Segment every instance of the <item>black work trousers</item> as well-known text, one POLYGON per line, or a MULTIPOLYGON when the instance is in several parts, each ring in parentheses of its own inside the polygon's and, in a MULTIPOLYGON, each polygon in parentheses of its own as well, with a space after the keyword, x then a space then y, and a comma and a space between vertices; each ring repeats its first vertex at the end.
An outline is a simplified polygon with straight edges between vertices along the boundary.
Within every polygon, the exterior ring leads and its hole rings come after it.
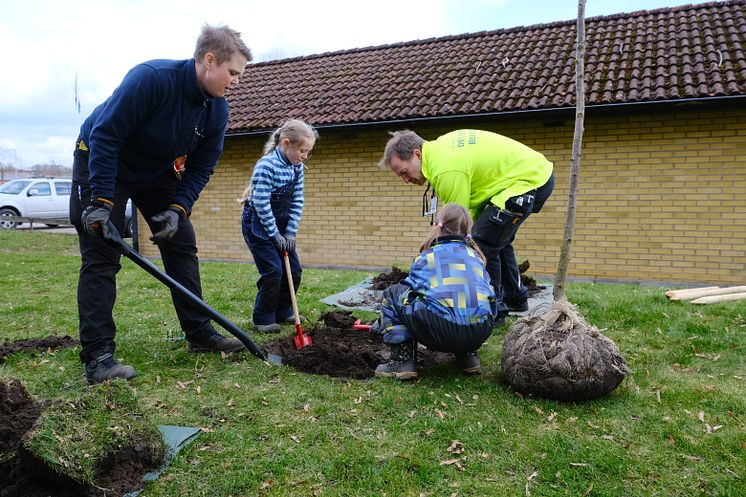
MULTIPOLYGON (((109 242, 88 234, 81 223, 81 213, 90 201, 90 190, 88 185, 73 182, 73 190, 70 203, 70 218, 78 233, 81 261, 77 292, 80 340, 82 348, 80 356, 82 362, 86 362, 105 353, 114 353, 116 329, 112 311, 116 300, 116 276, 120 269, 120 252, 109 242)), ((175 237, 158 245, 166 273, 201 298, 201 285, 195 231, 189 219, 181 219, 175 237)), ((154 223, 150 220, 154 215, 167 209, 173 192, 174 183, 169 179, 160 184, 138 185, 117 182, 111 221, 121 234, 124 227, 124 216, 127 199, 131 198, 144 217, 152 232, 161 230, 160 223, 154 223)), ((188 339, 207 336, 215 332, 209 318, 195 308, 180 294, 171 289, 171 297, 182 329, 188 339)))
MULTIPOLYGON (((533 191, 528 193, 531 198, 531 204, 525 206, 526 210, 517 215, 513 215, 506 211, 490 203, 475 222, 472 232, 473 237, 484 254, 486 259, 486 267, 496 294, 500 302, 500 308, 504 313, 506 308, 502 301, 521 302, 526 300, 528 296, 528 289, 521 284, 520 274, 514 248, 512 244, 518 229, 531 213, 538 213, 550 196, 554 188, 554 173, 544 185, 533 191)), ((511 202, 510 198, 506 204, 511 202)))

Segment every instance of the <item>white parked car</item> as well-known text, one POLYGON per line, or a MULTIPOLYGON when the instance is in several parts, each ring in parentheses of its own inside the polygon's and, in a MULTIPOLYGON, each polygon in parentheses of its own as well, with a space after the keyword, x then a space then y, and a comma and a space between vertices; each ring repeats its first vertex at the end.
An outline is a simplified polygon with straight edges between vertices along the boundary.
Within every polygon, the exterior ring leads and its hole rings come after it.
MULTIPOLYGON (((57 226, 61 224, 69 224, 69 206, 72 183, 70 178, 30 178, 26 179, 16 179, 0 185, 0 228, 7 229, 14 229, 21 223, 14 219, 17 217, 26 217, 43 222, 48 226, 57 226)), ((132 237, 132 205, 130 200, 127 205, 125 217, 125 237, 132 237)))
POLYGON ((0 186, 0 227, 7 229, 15 228, 20 223, 11 218, 18 216, 50 221, 47 226, 58 226, 62 220, 68 219, 69 213, 69 203, 72 184, 71 179, 56 178, 52 179, 40 178, 29 178, 12 180, 0 186))

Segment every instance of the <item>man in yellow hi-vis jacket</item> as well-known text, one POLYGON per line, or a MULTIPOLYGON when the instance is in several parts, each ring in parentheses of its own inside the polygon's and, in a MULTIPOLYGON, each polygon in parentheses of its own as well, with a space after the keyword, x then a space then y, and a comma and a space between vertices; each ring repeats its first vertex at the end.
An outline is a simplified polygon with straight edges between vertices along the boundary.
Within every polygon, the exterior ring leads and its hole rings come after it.
POLYGON ((386 145, 380 164, 381 169, 390 169, 407 184, 424 185, 427 181, 442 203, 457 203, 468 209, 475 222, 472 235, 487 258, 487 269, 496 294, 502 301, 502 316, 508 311, 521 312, 528 309, 528 290, 521 284, 519 271, 512 242, 519 227, 531 213, 539 212, 553 191, 554 185, 553 164, 540 153, 521 143, 499 134, 478 130, 463 129, 450 132, 428 142, 410 130, 396 131, 386 145))

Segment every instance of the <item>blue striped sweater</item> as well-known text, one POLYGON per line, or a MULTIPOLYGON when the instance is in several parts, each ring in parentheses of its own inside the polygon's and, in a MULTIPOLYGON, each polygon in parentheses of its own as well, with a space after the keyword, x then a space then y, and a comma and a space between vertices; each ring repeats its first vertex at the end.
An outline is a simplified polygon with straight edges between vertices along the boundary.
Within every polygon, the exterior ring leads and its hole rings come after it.
POLYGON ((282 236, 296 236, 301 218, 304 201, 303 191, 304 187, 304 165, 300 163, 294 166, 284 157, 278 148, 260 159, 254 167, 251 183, 251 195, 249 201, 254 207, 261 223, 270 239, 275 237, 279 232, 271 207, 270 200, 272 192, 291 183, 297 173, 297 181, 293 193, 288 225, 282 236))

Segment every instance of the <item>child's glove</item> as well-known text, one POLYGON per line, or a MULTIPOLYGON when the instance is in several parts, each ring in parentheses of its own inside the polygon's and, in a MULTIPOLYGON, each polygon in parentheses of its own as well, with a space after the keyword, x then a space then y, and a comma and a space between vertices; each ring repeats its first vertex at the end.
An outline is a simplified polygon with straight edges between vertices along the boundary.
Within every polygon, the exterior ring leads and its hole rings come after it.
POLYGON ((287 249, 288 244, 287 240, 282 235, 278 234, 273 237, 273 242, 278 250, 278 251, 283 252, 288 251, 288 247, 287 249))
POLYGON ((292 235, 287 235, 285 236, 286 244, 286 250, 289 252, 295 250, 296 245, 296 241, 294 236, 292 235))

